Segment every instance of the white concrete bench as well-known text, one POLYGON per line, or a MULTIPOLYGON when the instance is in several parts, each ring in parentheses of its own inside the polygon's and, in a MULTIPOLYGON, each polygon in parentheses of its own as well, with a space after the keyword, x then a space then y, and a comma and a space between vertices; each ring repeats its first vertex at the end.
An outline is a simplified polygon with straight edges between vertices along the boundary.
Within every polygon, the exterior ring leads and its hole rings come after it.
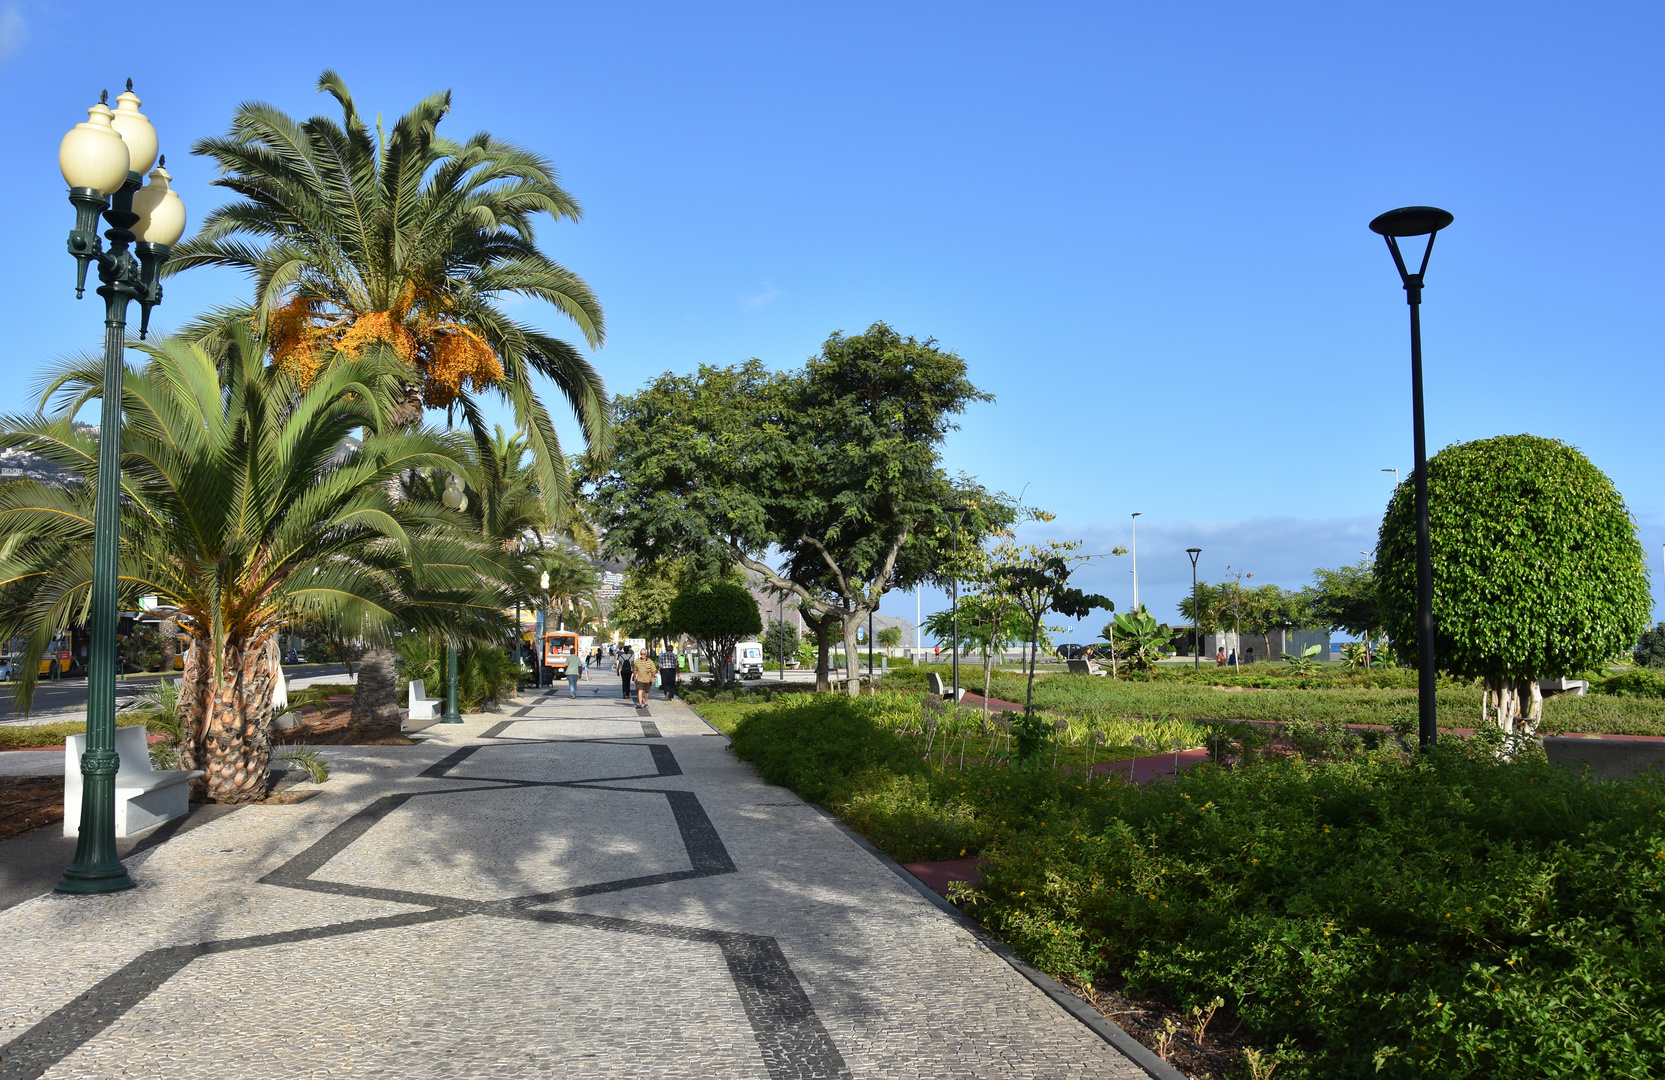
POLYGON ((409 684, 409 708, 408 721, 424 720, 438 720, 440 713, 441 699, 425 697, 425 680, 411 680, 409 684))
POLYGON ((1107 673, 1094 663, 1084 659, 1067 659, 1067 663, 1069 674, 1085 674, 1104 677, 1107 673))
MULTIPOLYGON (((146 729, 141 724, 116 728, 115 747, 120 759, 115 780, 115 836, 126 837, 189 812, 189 780, 204 775, 201 770, 153 771, 150 764, 146 729)), ((78 836, 81 812, 83 779, 80 762, 86 747, 86 735, 68 736, 65 749, 65 801, 64 836, 78 836)))
MULTIPOLYGON (((928 672, 927 676, 929 689, 932 694, 944 699, 955 697, 951 687, 945 686, 940 676, 934 672, 928 672)), ((961 687, 958 692, 958 700, 963 700, 966 693, 966 687, 961 687)))

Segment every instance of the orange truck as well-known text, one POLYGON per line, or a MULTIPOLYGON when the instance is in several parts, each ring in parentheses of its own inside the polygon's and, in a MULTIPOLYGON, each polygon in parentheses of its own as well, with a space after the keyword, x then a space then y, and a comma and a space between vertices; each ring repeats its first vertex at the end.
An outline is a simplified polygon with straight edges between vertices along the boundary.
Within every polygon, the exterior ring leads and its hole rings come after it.
POLYGON ((569 661, 576 663, 575 657, 579 647, 579 637, 576 632, 562 631, 549 631, 544 634, 543 665, 553 670, 555 678, 564 678, 569 661))

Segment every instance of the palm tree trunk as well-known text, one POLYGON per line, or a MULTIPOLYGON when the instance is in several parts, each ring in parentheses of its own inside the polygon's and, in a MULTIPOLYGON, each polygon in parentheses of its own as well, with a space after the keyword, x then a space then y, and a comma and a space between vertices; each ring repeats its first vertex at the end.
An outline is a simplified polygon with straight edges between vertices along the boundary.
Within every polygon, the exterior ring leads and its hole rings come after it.
POLYGON ((392 419, 395 426, 402 429, 413 430, 420 425, 423 419, 424 409, 420 387, 414 383, 404 383, 399 398, 395 405, 392 419))
POLYGON ((377 646, 366 651, 361 657, 349 727, 357 733, 365 733, 372 729, 390 728, 392 733, 398 733, 400 726, 397 679, 394 653, 385 647, 377 646))
POLYGON ((186 736, 181 756, 184 768, 204 770, 205 776, 193 781, 193 791, 209 802, 235 804, 260 800, 266 793, 270 752, 269 733, 273 671, 271 651, 265 643, 250 648, 246 640, 228 640, 217 676, 201 642, 188 652, 182 697, 186 736))

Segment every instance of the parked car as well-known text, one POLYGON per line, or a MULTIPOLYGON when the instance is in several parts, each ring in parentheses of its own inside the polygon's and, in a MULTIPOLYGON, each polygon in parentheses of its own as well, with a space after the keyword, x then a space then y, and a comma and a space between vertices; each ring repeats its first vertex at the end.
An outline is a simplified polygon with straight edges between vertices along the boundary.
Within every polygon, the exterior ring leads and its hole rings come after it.
POLYGON ((1066 643, 1058 646, 1055 653, 1061 658, 1067 660, 1088 658, 1092 653, 1092 647, 1074 643, 1066 643))

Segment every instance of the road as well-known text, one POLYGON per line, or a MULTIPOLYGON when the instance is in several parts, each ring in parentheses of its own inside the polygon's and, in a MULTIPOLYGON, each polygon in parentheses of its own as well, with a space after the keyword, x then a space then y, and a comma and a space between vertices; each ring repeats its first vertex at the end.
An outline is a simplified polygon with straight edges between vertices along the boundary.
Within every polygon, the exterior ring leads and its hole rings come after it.
MULTIPOLYGON (((87 698, 87 687, 85 676, 65 677, 57 682, 44 680, 37 684, 32 704, 32 713, 36 715, 69 711, 84 710, 87 698)), ((291 680, 298 678, 347 674, 344 664, 284 665, 285 675, 291 680)), ((156 683, 161 674, 124 676, 117 683, 117 699, 140 692, 156 683)), ((0 722, 20 718, 22 714, 14 709, 15 684, 0 684, 0 722)))

